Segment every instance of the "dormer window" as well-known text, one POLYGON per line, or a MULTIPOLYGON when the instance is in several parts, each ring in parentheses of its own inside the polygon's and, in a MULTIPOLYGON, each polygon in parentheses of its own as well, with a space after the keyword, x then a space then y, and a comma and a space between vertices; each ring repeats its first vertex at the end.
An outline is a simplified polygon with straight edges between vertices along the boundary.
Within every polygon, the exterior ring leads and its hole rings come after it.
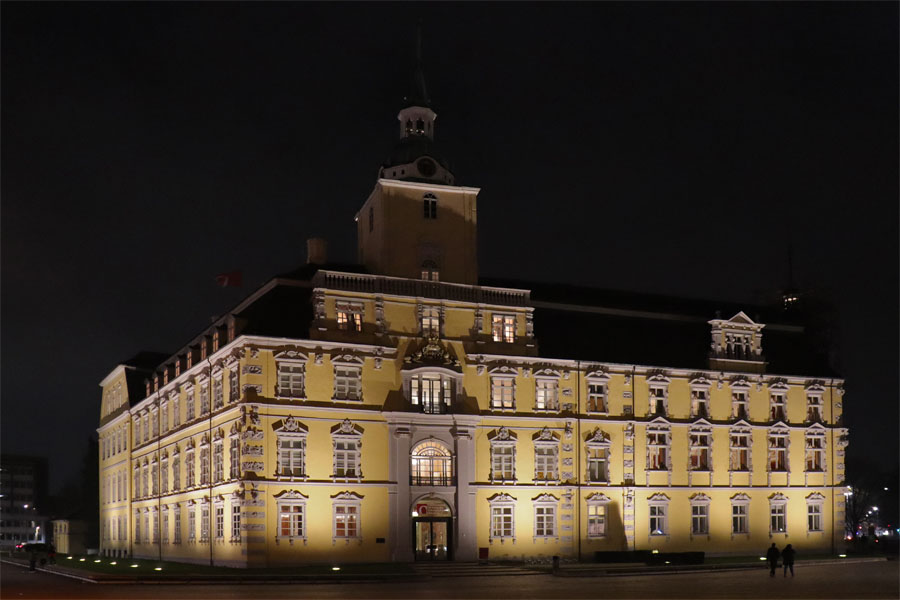
POLYGON ((439 281, 439 272, 437 264, 433 261, 427 260, 422 263, 421 272, 421 279, 427 281, 439 281))
POLYGON ((362 304, 347 302, 336 302, 336 318, 338 329, 348 331, 361 332, 362 328, 362 318, 363 308, 362 304))
POLYGON ((508 315, 494 314, 492 317, 492 335, 493 341, 498 342, 512 343, 515 342, 515 334, 516 322, 515 315, 508 315))
POLYGON ((434 194, 428 193, 423 198, 423 215, 425 219, 436 219, 437 215, 437 198, 434 194))
POLYGON ((710 367, 732 370, 759 370, 759 365, 740 364, 751 362, 759 363, 763 362, 762 351, 762 331, 764 325, 753 321, 744 312, 740 312, 729 319, 716 319, 709 321, 711 328, 711 336, 710 367))
POLYGON ((441 313, 440 307, 434 306, 422 306, 420 321, 421 325, 421 334, 426 337, 430 335, 440 335, 441 313))

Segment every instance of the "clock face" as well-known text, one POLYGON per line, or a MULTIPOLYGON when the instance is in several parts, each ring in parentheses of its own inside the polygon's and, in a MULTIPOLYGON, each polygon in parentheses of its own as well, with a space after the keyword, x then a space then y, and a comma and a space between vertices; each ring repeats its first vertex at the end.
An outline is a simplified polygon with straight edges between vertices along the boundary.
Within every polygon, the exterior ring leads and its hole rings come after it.
POLYGON ((433 160, 427 158, 423 158, 417 161, 417 168, 419 173, 427 177, 430 177, 434 175, 436 171, 436 166, 433 160))

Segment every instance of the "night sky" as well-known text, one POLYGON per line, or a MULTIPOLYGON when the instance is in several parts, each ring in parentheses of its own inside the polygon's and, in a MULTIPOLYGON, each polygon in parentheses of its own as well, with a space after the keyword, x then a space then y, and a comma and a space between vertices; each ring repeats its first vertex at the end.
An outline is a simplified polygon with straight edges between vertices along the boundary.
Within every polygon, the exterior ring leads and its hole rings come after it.
POLYGON ((436 140, 462 185, 479 186, 479 254, 482 275, 751 302, 769 299, 788 283, 788 246, 794 247, 794 284, 835 303, 847 393, 844 399, 853 455, 891 466, 898 457, 898 3, 501 4, 350 4, 2 3, 2 451, 49 455, 52 488, 73 475, 99 418, 101 378, 140 349, 173 352, 267 278, 304 263, 306 237, 327 237, 331 260, 356 261, 355 217, 398 135, 396 115, 410 87, 416 20, 422 18, 426 80, 437 112, 436 140), (215 274, 243 270, 244 289, 216 287, 215 274))

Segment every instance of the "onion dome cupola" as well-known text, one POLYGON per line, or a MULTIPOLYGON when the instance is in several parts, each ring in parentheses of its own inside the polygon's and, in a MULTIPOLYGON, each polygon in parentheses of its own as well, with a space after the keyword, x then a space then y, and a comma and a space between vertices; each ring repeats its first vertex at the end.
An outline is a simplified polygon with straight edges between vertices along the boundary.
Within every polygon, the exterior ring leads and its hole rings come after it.
POLYGON ((400 138, 387 159, 383 163, 379 173, 381 178, 454 185, 455 178, 450 170, 449 164, 436 150, 434 142, 434 125, 437 115, 433 110, 425 82, 421 54, 421 30, 417 36, 417 59, 412 81, 412 92, 404 98, 406 106, 399 112, 400 138))

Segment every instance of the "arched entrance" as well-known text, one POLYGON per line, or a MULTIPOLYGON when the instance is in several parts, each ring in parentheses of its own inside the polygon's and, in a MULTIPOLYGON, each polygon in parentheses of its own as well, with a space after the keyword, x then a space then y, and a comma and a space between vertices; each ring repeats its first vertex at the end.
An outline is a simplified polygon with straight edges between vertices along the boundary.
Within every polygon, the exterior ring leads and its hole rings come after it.
POLYGON ((416 561, 433 561, 452 560, 452 511, 446 502, 436 497, 426 496, 416 501, 413 506, 412 517, 413 550, 416 561))

